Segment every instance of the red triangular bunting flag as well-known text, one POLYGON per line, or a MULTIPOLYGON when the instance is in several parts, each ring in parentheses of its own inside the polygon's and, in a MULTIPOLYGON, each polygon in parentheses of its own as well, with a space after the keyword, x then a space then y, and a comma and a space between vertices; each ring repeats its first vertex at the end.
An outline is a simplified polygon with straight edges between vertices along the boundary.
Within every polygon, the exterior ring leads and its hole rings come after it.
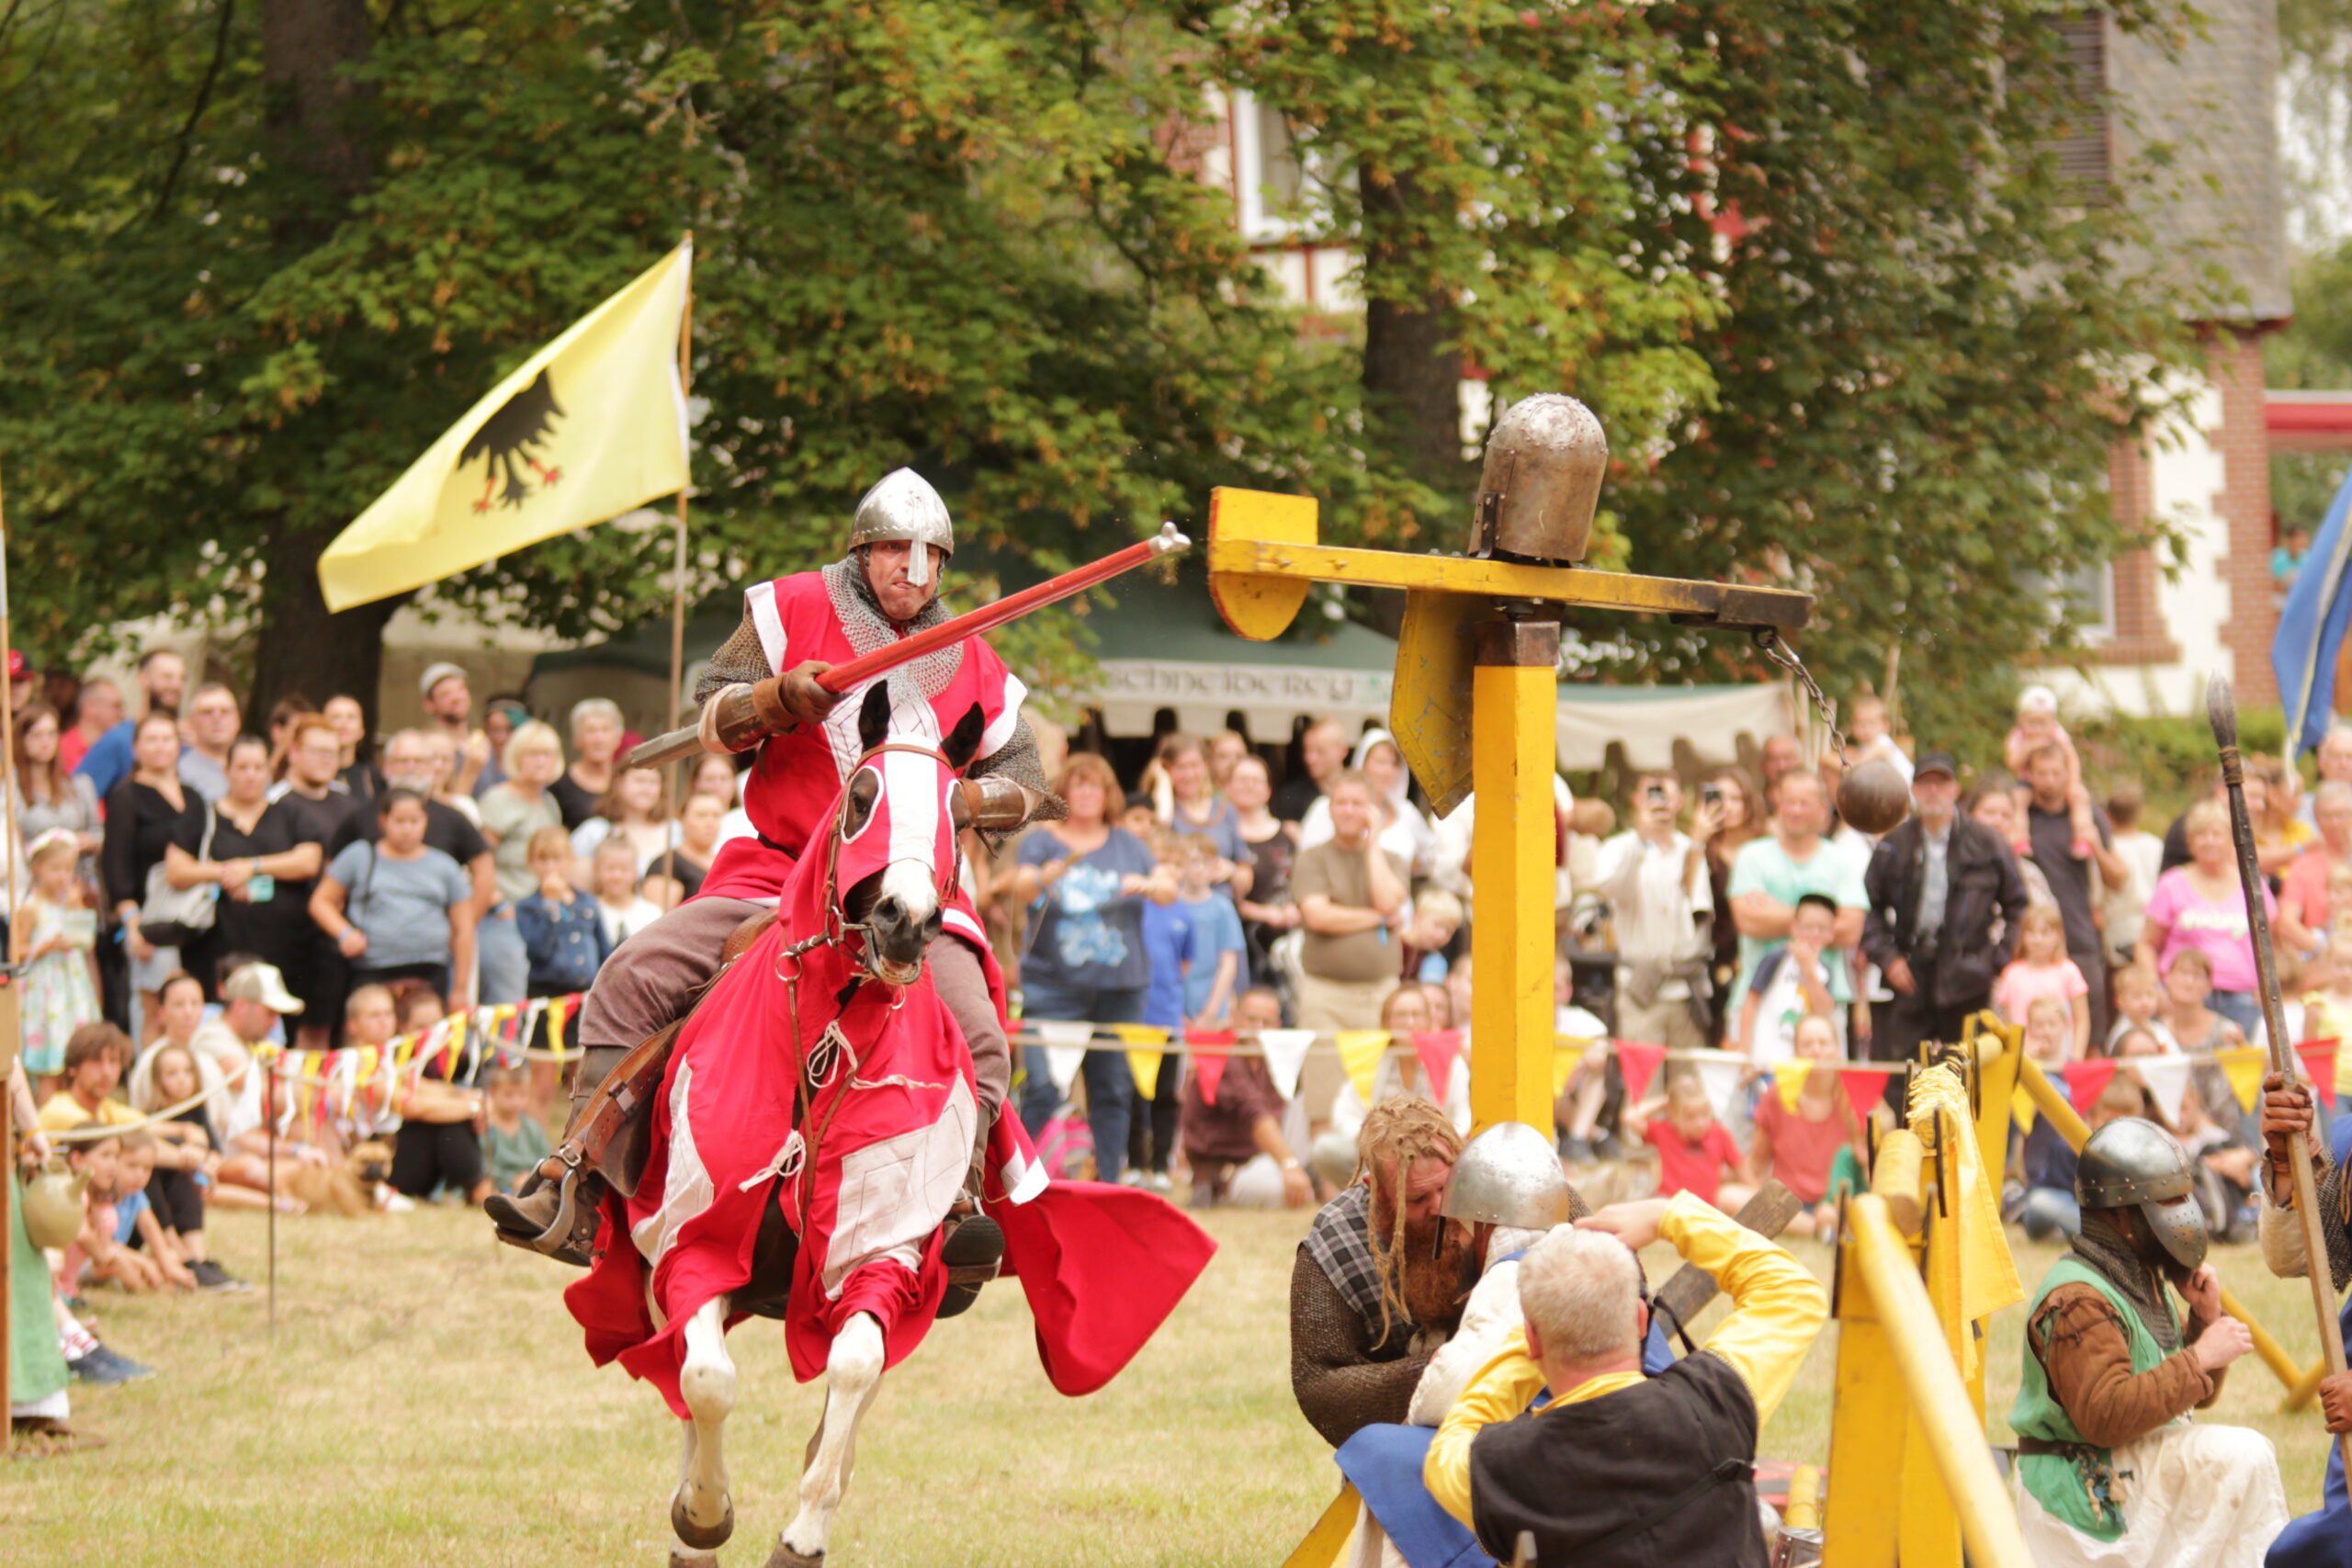
POLYGON ((1226 1048, 1234 1044, 1236 1037, 1232 1031, 1195 1031, 1187 1032, 1186 1039, 1189 1045, 1214 1047, 1207 1050, 1196 1050, 1193 1056, 1193 1065, 1197 1077, 1204 1104, 1214 1105, 1229 1056, 1226 1048))
POLYGON ((1837 1075, 1858 1122, 1868 1122, 1873 1109, 1883 1104, 1886 1082, 1891 1075, 1883 1071, 1854 1067, 1840 1067, 1837 1075))
POLYGON ((1461 1031, 1450 1030, 1418 1032, 1412 1037, 1412 1044, 1425 1076, 1425 1092, 1429 1098, 1442 1105, 1446 1100, 1451 1070, 1461 1050, 1461 1031))
POLYGON ((2305 1074, 2312 1080, 2318 1102, 2323 1105, 2332 1105, 2334 1100, 2339 1041, 2331 1038, 2301 1043, 2295 1048, 2302 1062, 2305 1074))
POLYGON ((2078 1113, 2087 1118, 2096 1106, 2120 1065, 2117 1058, 2099 1058, 2064 1064, 2062 1072, 2068 1085, 2069 1098, 2078 1113))
POLYGON ((1611 1043, 1617 1055, 1629 1101, 1637 1103, 1643 1100, 1651 1082, 1666 1055, 1666 1046, 1614 1039, 1611 1043))

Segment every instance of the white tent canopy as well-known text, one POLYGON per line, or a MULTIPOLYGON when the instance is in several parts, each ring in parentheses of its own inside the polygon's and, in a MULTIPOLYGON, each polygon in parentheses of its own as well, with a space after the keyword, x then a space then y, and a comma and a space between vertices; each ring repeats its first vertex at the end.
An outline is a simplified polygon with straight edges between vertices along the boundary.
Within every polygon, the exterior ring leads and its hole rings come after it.
POLYGON ((1674 742, 1681 739, 1707 761, 1729 761, 1737 759, 1736 738, 1744 732, 1759 744, 1769 737, 1795 733, 1788 687, 1780 682, 1751 684, 1673 687, 1563 686, 1555 720, 1557 765, 1567 771, 1600 769, 1611 741, 1622 744, 1627 762, 1639 769, 1666 769, 1674 765, 1674 742))

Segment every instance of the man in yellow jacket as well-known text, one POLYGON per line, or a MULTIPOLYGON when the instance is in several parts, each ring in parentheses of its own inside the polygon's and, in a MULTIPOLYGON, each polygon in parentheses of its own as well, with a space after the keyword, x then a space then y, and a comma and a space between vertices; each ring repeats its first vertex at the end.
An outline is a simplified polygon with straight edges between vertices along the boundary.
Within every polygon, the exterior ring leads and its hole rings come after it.
POLYGON ((1767 1559, 1752 1477, 1758 1431, 1787 1391, 1827 1314, 1827 1292, 1787 1250, 1690 1194, 1615 1206, 1549 1232, 1521 1259, 1518 1284, 1524 1325, 1478 1372, 1446 1416, 1426 1457, 1422 1478, 1436 1501, 1472 1529, 1487 1552, 1507 1562, 1523 1536, 1532 1536, 1536 1562, 1591 1568, 1665 1562, 1762 1566, 1767 1559), (1640 1358, 1649 1322, 1635 1251, 1661 1236, 1718 1280, 1733 1307, 1699 1351, 1656 1377, 1644 1377, 1640 1358))

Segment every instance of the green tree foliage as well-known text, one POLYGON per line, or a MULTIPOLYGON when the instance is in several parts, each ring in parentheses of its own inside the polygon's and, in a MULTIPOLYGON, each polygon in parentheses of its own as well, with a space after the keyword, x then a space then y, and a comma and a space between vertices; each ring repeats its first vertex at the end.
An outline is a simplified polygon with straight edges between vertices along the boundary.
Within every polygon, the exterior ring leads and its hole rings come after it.
MULTIPOLYGON (((202 6, 63 3, 11 9, 0 49, 0 437, 17 522, 19 626, 39 652, 58 653, 95 624, 150 612, 257 614, 256 700, 326 683, 372 694, 380 609, 326 619, 312 587, 317 550, 502 373, 693 229, 696 232, 697 587, 827 559, 862 487, 903 460, 945 479, 966 542, 1049 563, 1121 544, 1221 481, 1299 482, 1346 371, 1301 346, 1234 234, 1226 198, 1175 166, 1191 84, 1157 67, 1175 35, 1147 15, 1073 4, 628 5, 552 0, 465 7, 406 0, 219 0, 202 6)), ((662 604, 666 531, 604 527, 539 547, 437 591, 440 603, 501 610, 568 636, 615 627, 662 604)))
MULTIPOLYGON (((2278 389, 2352 390, 2352 242, 2300 260, 2291 276, 2294 314, 2287 328, 2270 340, 2266 355, 2267 385, 2278 389)), ((2273 505, 2285 526, 2300 525, 2316 531, 2346 475, 2346 459, 2339 454, 2278 453, 2270 458, 2273 505)))

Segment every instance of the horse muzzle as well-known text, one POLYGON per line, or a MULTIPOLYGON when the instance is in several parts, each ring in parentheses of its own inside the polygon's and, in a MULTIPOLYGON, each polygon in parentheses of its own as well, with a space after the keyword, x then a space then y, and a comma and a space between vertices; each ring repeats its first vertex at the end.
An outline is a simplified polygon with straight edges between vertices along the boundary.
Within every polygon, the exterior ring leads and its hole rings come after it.
POLYGON ((865 920, 867 967, 877 977, 895 986, 910 986, 921 978, 926 949, 942 930, 942 913, 935 904, 920 919, 897 897, 887 895, 876 900, 865 920))

